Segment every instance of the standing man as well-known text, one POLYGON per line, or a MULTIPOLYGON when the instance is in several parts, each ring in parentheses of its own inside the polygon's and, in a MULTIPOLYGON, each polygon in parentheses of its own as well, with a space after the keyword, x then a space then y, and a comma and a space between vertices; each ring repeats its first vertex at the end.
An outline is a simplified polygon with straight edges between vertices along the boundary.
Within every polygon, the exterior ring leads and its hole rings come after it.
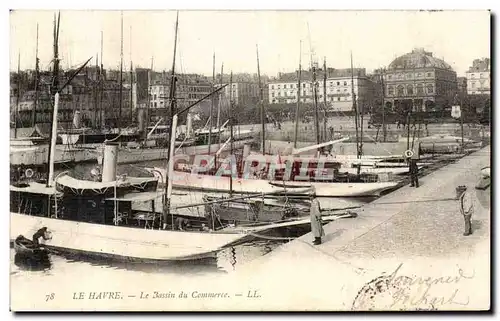
POLYGON ((418 170, 417 161, 419 157, 417 153, 413 150, 411 150, 406 152, 407 162, 408 160, 409 166, 410 182, 410 186, 413 187, 415 186, 417 188, 419 187, 418 176, 418 170))
POLYGON ((465 227, 464 236, 467 236, 472 234, 471 218, 474 210, 472 196, 468 190, 466 186, 461 185, 456 188, 458 198, 459 202, 460 211, 464 218, 465 227))
POLYGON ((310 212, 311 230, 314 237, 313 245, 319 245, 323 242, 321 238, 325 235, 322 224, 321 215, 321 210, 319 202, 316 197, 315 190, 310 195, 310 199, 311 203, 310 212))

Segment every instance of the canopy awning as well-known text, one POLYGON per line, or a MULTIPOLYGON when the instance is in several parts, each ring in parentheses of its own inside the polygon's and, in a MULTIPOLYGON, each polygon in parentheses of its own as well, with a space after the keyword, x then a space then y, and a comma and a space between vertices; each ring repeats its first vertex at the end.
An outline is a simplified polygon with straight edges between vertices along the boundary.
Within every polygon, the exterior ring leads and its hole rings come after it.
POLYGON ((61 193, 57 191, 56 190, 55 186, 47 187, 46 184, 36 183, 37 182, 32 182, 25 186, 20 186, 10 185, 10 191, 37 194, 49 195, 62 196, 62 193, 61 193))

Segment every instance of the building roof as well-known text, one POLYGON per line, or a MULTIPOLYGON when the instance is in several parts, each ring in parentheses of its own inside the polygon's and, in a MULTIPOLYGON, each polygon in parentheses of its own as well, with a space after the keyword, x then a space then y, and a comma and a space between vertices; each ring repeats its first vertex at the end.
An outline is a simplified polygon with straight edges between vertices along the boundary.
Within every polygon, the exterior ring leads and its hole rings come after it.
POLYGON ((452 67, 443 60, 438 58, 433 57, 432 53, 428 52, 421 48, 413 50, 409 53, 403 55, 393 60, 387 68, 391 70, 396 69, 408 69, 431 68, 438 68, 443 69, 452 70, 452 67))

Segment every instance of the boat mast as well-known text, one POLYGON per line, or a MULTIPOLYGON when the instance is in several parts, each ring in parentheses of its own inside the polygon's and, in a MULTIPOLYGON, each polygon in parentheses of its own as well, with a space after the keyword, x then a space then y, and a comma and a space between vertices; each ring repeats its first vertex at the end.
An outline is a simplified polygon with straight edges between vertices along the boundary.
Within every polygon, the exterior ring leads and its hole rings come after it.
POLYGON ((51 186, 54 173, 54 154, 56 146, 57 117, 57 113, 58 101, 59 95, 55 96, 59 89, 59 81, 58 77, 59 71, 58 45, 59 29, 60 17, 60 13, 58 13, 57 21, 54 14, 54 29, 53 34, 54 42, 53 46, 54 54, 54 58, 53 75, 52 84, 50 90, 51 97, 54 96, 54 105, 52 113, 52 121, 50 127, 50 143, 48 149, 47 175, 47 179, 46 186, 49 187, 51 186))
POLYGON ((38 37, 39 27, 37 22, 36 43, 35 64, 35 93, 34 104, 32 114, 32 127, 35 127, 36 123, 36 113, 38 101, 38 92, 39 72, 39 68, 38 47, 38 37))
POLYGON ((265 111, 264 107, 263 90, 261 82, 259 57, 258 46, 256 44, 257 62, 258 81, 259 91, 260 105, 261 121, 262 129, 261 127, 262 134, 261 132, 262 142, 262 154, 265 155, 265 111))
POLYGON ((104 82, 103 61, 103 33, 101 30, 101 56, 100 54, 101 61, 99 73, 100 91, 99 113, 99 124, 101 128, 104 127, 105 123, 105 117, 103 109, 103 94, 104 82))
POLYGON ((130 53, 129 51, 130 59, 130 112, 131 122, 133 125, 134 120, 133 111, 133 71, 132 52, 132 28, 130 25, 130 53))
POLYGON ((118 125, 118 129, 120 133, 121 131, 121 126, 122 108, 122 104, 123 78, 123 12, 121 12, 121 37, 120 58, 120 75, 119 80, 120 84, 119 91, 119 98, 120 96, 119 103, 119 110, 118 125))
POLYGON ((17 138, 17 128, 18 116, 19 104, 21 87, 21 83, 20 66, 20 51, 18 54, 18 66, 17 73, 18 81, 16 103, 14 114, 14 137, 17 138))
MULTIPOLYGON (((165 230, 168 215, 170 211, 170 196, 168 191, 171 190, 171 184, 170 184, 172 173, 169 171, 172 166, 173 169, 173 157, 175 145, 175 138, 176 129, 174 125, 176 126, 177 120, 177 116, 174 117, 175 105, 175 100, 176 78, 175 73, 176 51, 177 42, 178 26, 178 12, 177 12, 175 28, 174 46, 173 55, 173 60, 171 74, 171 78, 169 94, 170 110, 170 123, 171 127, 170 140, 169 152, 166 161, 166 169, 168 177, 165 188, 167 192, 165 195, 164 206, 164 214, 163 227, 165 230), (170 160, 172 160, 172 164, 170 164, 170 160)), ((172 229, 174 229, 174 224, 172 224, 172 229)), ((173 221, 173 214, 172 219, 173 221)))
MULTIPOLYGON (((219 125, 220 127, 220 112, 222 101, 223 96, 222 91, 219 96, 220 98, 218 104, 217 117, 216 126, 217 124, 218 138, 218 148, 220 148, 221 140, 221 135, 219 125)), ((221 69, 220 82, 221 88, 223 85, 223 69, 224 65, 222 62, 221 69)))
POLYGON ((382 69, 381 74, 382 95, 382 122, 383 138, 383 142, 386 142, 386 132, 385 113, 385 90, 384 77, 385 69, 382 69))
POLYGON ((324 58, 323 70, 324 69, 323 89, 324 106, 323 115, 323 133, 323 141, 328 141, 327 136, 327 72, 326 59, 326 55, 324 58))
POLYGON ((297 148, 298 133, 299 115, 300 101, 301 95, 300 97, 301 89, 301 59, 302 53, 301 49, 302 41, 300 41, 299 58, 298 82, 297 95, 297 100, 295 116, 295 127, 294 144, 294 148, 297 148))
MULTIPOLYGON (((98 126, 98 116, 97 118, 98 112, 98 90, 99 92, 98 82, 97 78, 95 79, 94 80, 94 86, 93 84, 94 92, 93 90, 94 98, 94 110, 93 117, 94 119, 93 124, 94 128, 97 128, 98 126)), ((99 56, 100 55, 96 54, 96 63, 95 65, 96 69, 96 73, 98 72, 98 64, 99 56)), ((98 74, 95 75, 97 75, 98 78, 98 74)))
POLYGON ((357 158, 360 158, 359 142, 358 131, 358 113, 356 101, 356 96, 354 88, 354 72, 353 67, 352 50, 351 53, 351 79, 352 99, 352 107, 355 114, 355 121, 356 141, 356 152, 357 158))
POLYGON ((317 91, 318 83, 317 85, 316 72, 316 68, 315 64, 311 60, 312 70, 312 81, 314 100, 315 114, 315 118, 316 138, 316 144, 320 144, 320 140, 319 121, 318 102, 317 91))
MULTIPOLYGON (((154 58, 152 55, 151 60, 151 64, 150 69, 148 72, 148 78, 147 97, 147 102, 145 120, 146 118, 146 128, 149 126, 150 120, 150 106, 151 102, 150 101, 150 96, 151 80, 153 69, 153 64, 154 58)), ((144 132, 144 142, 145 140, 146 142, 148 133, 146 129, 145 131, 144 132)))
MULTIPOLYGON (((209 112, 209 125, 208 144, 208 155, 212 154, 211 153, 211 144, 212 128, 213 124, 212 120, 214 103, 214 96, 211 97, 211 102, 209 112)), ((212 92, 215 88, 215 53, 214 51, 213 58, 213 65, 212 92)))
POLYGON ((233 157, 233 147, 234 149, 233 140, 233 118, 232 114, 233 104, 233 97, 232 92, 233 94, 232 85, 232 78, 233 74, 231 70, 230 77, 230 81, 229 90, 230 88, 229 111, 230 133, 230 168, 231 172, 230 177, 230 185, 229 196, 232 197, 233 187, 233 161, 232 163, 233 157))

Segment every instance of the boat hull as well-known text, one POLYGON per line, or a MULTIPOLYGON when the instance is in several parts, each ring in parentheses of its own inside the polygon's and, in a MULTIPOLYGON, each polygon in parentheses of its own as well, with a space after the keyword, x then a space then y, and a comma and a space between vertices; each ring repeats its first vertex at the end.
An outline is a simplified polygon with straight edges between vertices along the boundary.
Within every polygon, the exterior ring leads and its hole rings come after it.
MULTIPOLYGON (((271 181, 259 179, 250 179, 234 178, 232 183, 233 193, 248 194, 273 193, 293 193, 293 188, 303 188, 314 187, 316 195, 320 197, 348 197, 377 196, 387 190, 393 189, 398 187, 400 183, 396 182, 353 183, 312 182, 306 181, 302 182, 298 181, 288 181, 284 187, 282 181, 271 181)), ((175 171, 173 179, 173 187, 177 189, 184 189, 193 191, 218 192, 227 193, 230 189, 230 177, 197 174, 175 171)), ((160 168, 154 168, 151 172, 160 179, 158 172, 162 173, 164 182, 166 177, 164 169, 160 168)))
POLYGON ((52 239, 40 241, 47 248, 65 252, 82 253, 100 257, 110 257, 122 260, 147 262, 152 261, 182 261, 213 257, 215 253, 224 247, 239 243, 246 237, 244 234, 228 233, 193 232, 156 230, 104 225, 25 215, 11 212, 10 237, 12 242, 19 235, 31 235, 42 227, 46 227, 52 234, 52 239))

